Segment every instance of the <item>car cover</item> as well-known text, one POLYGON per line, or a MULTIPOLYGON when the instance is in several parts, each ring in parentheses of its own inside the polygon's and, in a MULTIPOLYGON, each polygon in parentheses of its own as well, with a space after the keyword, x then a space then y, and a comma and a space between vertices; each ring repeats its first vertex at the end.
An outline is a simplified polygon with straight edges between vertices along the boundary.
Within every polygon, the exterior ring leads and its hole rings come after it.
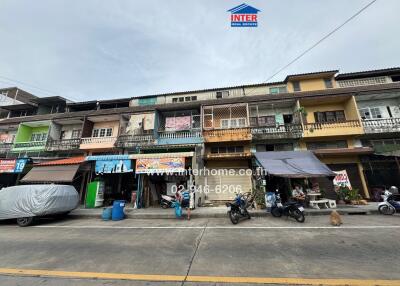
POLYGON ((0 219, 10 219, 24 217, 44 216, 45 215, 60 213, 71 211, 77 207, 79 202, 79 195, 73 186, 67 185, 61 185, 47 184, 45 185, 22 185, 4 188, 0 190, 0 219))

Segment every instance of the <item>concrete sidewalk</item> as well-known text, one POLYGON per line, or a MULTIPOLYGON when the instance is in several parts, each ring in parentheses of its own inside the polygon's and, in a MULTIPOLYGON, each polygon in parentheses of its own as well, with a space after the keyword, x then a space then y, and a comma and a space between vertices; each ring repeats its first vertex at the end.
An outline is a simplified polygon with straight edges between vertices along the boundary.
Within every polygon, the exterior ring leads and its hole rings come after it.
MULTIPOLYGON (((170 219, 175 218, 174 209, 150 208, 141 209, 125 208, 126 219, 170 219)), ((367 205, 356 206, 348 205, 338 205, 336 209, 340 214, 348 215, 359 214, 359 215, 366 214, 378 214, 378 203, 370 203, 367 205)), ((193 218, 217 218, 226 217, 227 213, 227 207, 199 207, 192 211, 191 216, 193 218)), ((82 217, 100 218, 103 210, 103 208, 90 209, 78 208, 69 214, 73 216, 82 217)), ((306 215, 329 215, 333 209, 311 209, 307 208, 305 211, 306 215)), ((250 209, 249 211, 253 217, 260 217, 269 216, 271 215, 264 210, 254 210, 250 209)))

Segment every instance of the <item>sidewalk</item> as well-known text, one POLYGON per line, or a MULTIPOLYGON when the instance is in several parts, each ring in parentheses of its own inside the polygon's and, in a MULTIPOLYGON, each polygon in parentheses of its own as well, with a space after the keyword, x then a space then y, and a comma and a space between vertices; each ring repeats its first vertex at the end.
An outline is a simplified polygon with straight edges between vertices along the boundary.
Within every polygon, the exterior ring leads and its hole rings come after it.
MULTIPOLYGON (((150 208, 141 209, 125 208, 126 219, 170 219, 175 218, 174 209, 150 208)), ((345 206, 338 205, 336 209, 340 214, 349 215, 378 214, 378 203, 370 203, 367 205, 356 206, 348 205, 343 205, 345 206)), ((191 216, 193 218, 217 218, 226 217, 227 213, 227 207, 199 207, 192 211, 191 216)), ((103 208, 90 209, 78 208, 70 213, 71 216, 97 218, 101 218, 103 208)), ((305 209, 305 215, 328 215, 334 209, 305 209)), ((269 216, 271 215, 264 210, 254 210, 250 209, 249 211, 253 217, 260 217, 269 216)))

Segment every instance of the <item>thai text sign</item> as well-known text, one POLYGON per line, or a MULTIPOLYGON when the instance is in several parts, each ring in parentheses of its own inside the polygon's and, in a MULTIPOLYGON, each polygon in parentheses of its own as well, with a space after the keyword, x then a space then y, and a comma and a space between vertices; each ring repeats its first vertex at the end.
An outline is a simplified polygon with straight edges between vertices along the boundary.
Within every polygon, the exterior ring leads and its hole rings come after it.
POLYGON ((350 181, 348 176, 346 170, 342 170, 340 171, 335 171, 333 172, 337 174, 336 175, 334 179, 333 178, 333 183, 336 188, 336 186, 341 187, 347 187, 350 189, 352 189, 350 181))

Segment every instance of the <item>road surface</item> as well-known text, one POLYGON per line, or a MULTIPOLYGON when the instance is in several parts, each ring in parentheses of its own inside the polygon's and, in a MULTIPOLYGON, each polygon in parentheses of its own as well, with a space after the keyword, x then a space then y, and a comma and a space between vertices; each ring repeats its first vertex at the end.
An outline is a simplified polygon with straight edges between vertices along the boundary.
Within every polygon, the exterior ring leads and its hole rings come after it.
POLYGON ((224 283, 240 285, 259 283, 282 285, 392 285, 400 285, 399 258, 400 254, 400 216, 365 215, 361 216, 344 216, 344 226, 336 228, 329 226, 329 216, 307 217, 304 225, 288 219, 258 218, 243 221, 235 227, 228 219, 158 220, 126 220, 117 222, 86 219, 45 220, 32 227, 22 228, 10 223, 0 223, 0 285, 189 285, 219 285, 224 283))

